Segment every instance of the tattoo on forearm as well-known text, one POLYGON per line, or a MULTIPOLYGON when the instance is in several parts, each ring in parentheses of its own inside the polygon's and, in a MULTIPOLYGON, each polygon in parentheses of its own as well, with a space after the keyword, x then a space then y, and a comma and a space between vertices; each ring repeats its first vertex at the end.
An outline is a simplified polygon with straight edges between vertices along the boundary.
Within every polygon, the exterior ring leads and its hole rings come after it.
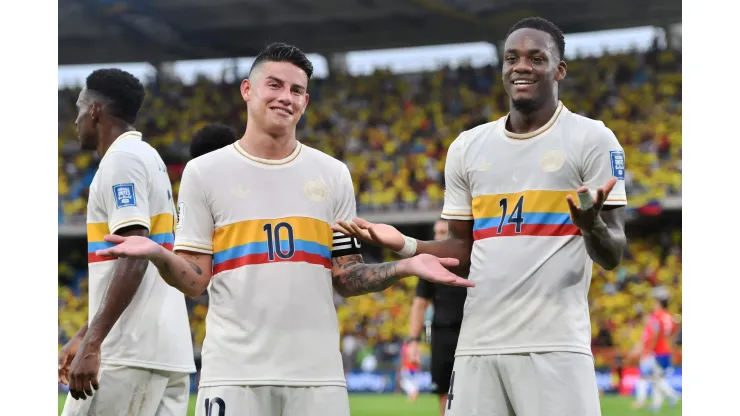
POLYGON ((334 269, 340 269, 340 272, 335 274, 334 279, 334 287, 341 296, 354 296, 368 293, 381 291, 391 286, 401 278, 396 275, 396 262, 376 264, 365 264, 362 260, 361 255, 350 255, 332 259, 332 264, 334 269))

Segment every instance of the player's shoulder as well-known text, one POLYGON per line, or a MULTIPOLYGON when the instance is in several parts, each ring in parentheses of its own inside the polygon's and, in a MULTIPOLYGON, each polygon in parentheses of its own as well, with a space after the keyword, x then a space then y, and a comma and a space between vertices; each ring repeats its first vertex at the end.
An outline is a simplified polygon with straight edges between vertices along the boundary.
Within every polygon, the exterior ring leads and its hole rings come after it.
POLYGON ((495 135, 501 128, 501 124, 505 118, 500 118, 500 119, 481 124, 477 126, 462 132, 453 141, 450 145, 448 152, 451 151, 460 153, 462 155, 469 149, 475 145, 481 143, 495 135))
POLYGON ((565 126, 567 126, 568 130, 582 132, 581 136, 583 137, 585 144, 591 143, 606 142, 610 143, 617 140, 612 130, 602 121, 595 119, 570 111, 565 107, 561 116, 564 118, 565 126))
POLYGON ((304 144, 301 144, 302 148, 301 151, 310 162, 315 166, 324 169, 326 169, 337 174, 347 169, 347 165, 342 161, 328 154, 304 144))
POLYGON ((187 162, 186 167, 196 168, 201 171, 203 170, 207 170, 213 167, 222 166, 225 160, 233 158, 237 152, 233 145, 229 145, 194 158, 187 162))

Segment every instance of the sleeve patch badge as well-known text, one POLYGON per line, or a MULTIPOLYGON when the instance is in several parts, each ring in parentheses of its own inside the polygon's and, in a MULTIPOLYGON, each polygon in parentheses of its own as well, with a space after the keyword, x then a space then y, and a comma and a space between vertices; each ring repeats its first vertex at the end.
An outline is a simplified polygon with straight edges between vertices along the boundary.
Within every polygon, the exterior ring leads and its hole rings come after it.
POLYGON ((625 160, 623 151, 610 151, 610 159, 611 163, 612 175, 621 180, 624 180, 625 176, 625 160))
POLYGON ((136 206, 136 201, 135 188, 133 183, 129 183, 127 184, 119 184, 113 186, 113 191, 116 203, 116 208, 131 207, 136 206))

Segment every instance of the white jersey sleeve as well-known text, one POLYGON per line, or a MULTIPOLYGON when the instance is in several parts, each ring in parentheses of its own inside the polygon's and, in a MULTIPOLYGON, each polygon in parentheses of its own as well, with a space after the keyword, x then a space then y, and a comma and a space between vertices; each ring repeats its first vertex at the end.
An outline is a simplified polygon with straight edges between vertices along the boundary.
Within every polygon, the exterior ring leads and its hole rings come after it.
POLYGON ((473 220, 472 207, 472 196, 468 181, 465 173, 463 159, 463 151, 462 147, 464 143, 461 139, 462 134, 451 144, 448 150, 445 165, 445 190, 443 211, 441 217, 450 220, 473 220))
POLYGON ((100 166, 99 171, 100 179, 99 186, 102 191, 98 194, 107 216, 109 232, 114 233, 122 228, 134 225, 145 226, 149 231, 151 218, 149 198, 150 179, 145 165, 139 157, 129 152, 116 151, 109 153, 100 166))
MULTIPOLYGON (((337 192, 338 198, 336 202, 334 213, 335 220, 349 221, 356 218, 356 202, 353 183, 349 170, 345 165, 342 171, 337 192)), ((332 244, 332 258, 355 254, 359 254, 360 242, 356 239, 339 232, 334 232, 332 244)))
POLYGON ((627 197, 625 187, 625 157, 623 149, 612 131, 601 123, 601 128, 595 130, 586 142, 584 152, 585 156, 583 174, 584 185, 588 187, 594 195, 597 188, 606 184, 608 180, 615 176, 618 180, 607 199, 604 205, 619 206, 627 205, 627 197))
POLYGON ((197 167, 191 162, 186 165, 183 172, 179 192, 177 208, 177 223, 175 237, 174 251, 190 251, 213 255, 213 234, 215 225, 197 167))

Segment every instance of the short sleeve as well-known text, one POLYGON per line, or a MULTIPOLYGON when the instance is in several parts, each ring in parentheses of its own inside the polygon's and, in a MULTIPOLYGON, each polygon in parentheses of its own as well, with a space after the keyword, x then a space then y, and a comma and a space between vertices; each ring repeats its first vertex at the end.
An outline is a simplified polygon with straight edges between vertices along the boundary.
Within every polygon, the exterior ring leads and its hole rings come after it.
POLYGON ((200 174, 196 166, 192 162, 187 164, 184 170, 180 184, 177 208, 177 225, 175 235, 174 251, 189 251, 207 254, 213 254, 213 236, 215 225, 208 201, 205 196, 205 190, 202 184, 200 174))
POLYGON ((433 300, 435 289, 434 284, 426 280, 422 279, 418 279, 417 288, 416 286, 415 296, 421 298, 429 300, 433 300))
POLYGON ((595 194, 597 188, 603 186, 613 177, 617 177, 617 182, 604 205, 617 206, 627 206, 627 198, 625 186, 625 175, 626 163, 624 151, 613 132, 602 123, 600 128, 587 138, 585 143, 583 177, 584 184, 595 194))
POLYGON ((100 178, 99 189, 100 200, 107 215, 109 232, 113 234, 123 228, 135 225, 140 225, 150 230, 151 220, 149 198, 150 179, 146 168, 142 160, 137 156, 129 152, 116 151, 108 154, 100 165, 98 174, 100 178))
POLYGON ((467 178, 464 171, 462 142, 459 136, 450 146, 448 150, 445 165, 445 190, 443 211, 441 217, 450 220, 473 220, 472 207, 472 196, 467 178))
MULTIPOLYGON (((349 221, 356 218, 356 202, 353 184, 349 170, 345 165, 342 171, 337 191, 336 192, 337 196, 334 211, 334 221, 349 221)), ((338 232, 333 232, 332 257, 333 258, 354 254, 359 254, 361 245, 359 240, 338 232)))

